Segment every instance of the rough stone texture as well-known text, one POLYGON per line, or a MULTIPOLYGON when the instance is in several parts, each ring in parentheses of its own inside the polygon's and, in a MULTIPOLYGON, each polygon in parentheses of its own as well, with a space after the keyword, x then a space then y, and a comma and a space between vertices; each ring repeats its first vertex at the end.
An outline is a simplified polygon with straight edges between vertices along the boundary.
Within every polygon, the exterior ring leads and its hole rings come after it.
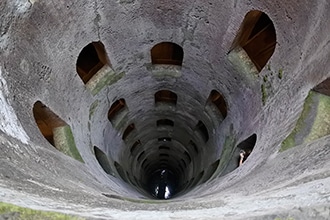
POLYGON ((322 137, 330 134, 330 121, 329 123, 330 115, 329 107, 330 105, 330 97, 313 91, 311 91, 305 101, 304 108, 299 118, 295 127, 291 133, 282 143, 281 151, 304 143, 307 143, 318 139, 322 137))
MULTIPOLYGON (((0 201, 41 210, 54 211, 91 218, 116 219, 273 219, 328 219, 330 215, 330 144, 329 135, 279 153, 283 140, 291 133, 303 108, 304 101, 310 91, 330 76, 330 24, 330 2, 326 0, 300 2, 277 0, 257 1, 203 0, 149 1, 136 0, 124 1, 83 0, 61 1, 1 0, 0 5, 0 173, 0 201), (194 135, 194 128, 199 120, 203 120, 209 132, 210 140, 205 144, 199 142, 200 155, 193 160, 190 171, 185 174, 186 181, 197 176, 202 169, 206 172, 215 160, 221 159, 218 169, 210 180, 171 200, 162 201, 152 200, 119 178, 117 171, 115 176, 105 174, 95 157, 93 147, 97 146, 108 155, 111 166, 116 161, 131 175, 142 175, 135 157, 129 155, 129 149, 136 139, 147 142, 155 137, 155 121, 165 116, 178 122, 172 136, 182 141, 194 137, 197 143, 201 139, 194 135), (228 55, 229 50, 246 13, 255 9, 265 12, 275 25, 277 42, 275 50, 267 65, 258 75, 238 70, 228 55), (76 63, 78 55, 85 46, 94 41, 101 41, 104 45, 113 71, 124 77, 102 89, 94 96, 84 84, 76 72, 76 63), (84 164, 59 152, 43 138, 34 120, 32 108, 38 99, 45 104, 71 127, 75 142, 84 164), (150 49, 156 44, 163 41, 179 44, 184 50, 182 69, 151 68, 150 49), (231 158, 233 150, 225 153, 226 145, 235 146, 255 132, 257 139, 253 152, 242 166, 222 177, 221 172, 231 158), (220 125, 216 125, 204 112, 205 104, 210 93, 215 88, 224 96, 228 106, 228 115, 220 125), (106 117, 112 102, 124 97, 129 111, 120 124, 114 128, 106 117), (178 97, 175 111, 170 107, 163 109, 155 108, 154 93, 162 89, 174 90, 178 97), (124 142, 121 135, 127 126, 134 121, 136 128, 124 142)), ((143 149, 152 149, 151 141, 143 149)))

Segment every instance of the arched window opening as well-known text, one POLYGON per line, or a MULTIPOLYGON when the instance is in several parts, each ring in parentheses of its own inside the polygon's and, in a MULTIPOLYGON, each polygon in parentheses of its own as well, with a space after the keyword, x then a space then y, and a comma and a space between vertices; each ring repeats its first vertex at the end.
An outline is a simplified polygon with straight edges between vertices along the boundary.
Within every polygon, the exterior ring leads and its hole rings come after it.
POLYGON ((182 66, 183 55, 183 51, 182 47, 174 43, 168 42, 163 42, 154 46, 151 50, 151 56, 152 64, 163 64, 178 65, 182 66))
POLYGON ((76 66, 78 74, 82 80, 85 84, 106 64, 108 63, 107 57, 104 46, 101 42, 97 41, 99 42, 93 42, 84 47, 80 53, 78 57, 76 66))
POLYGON ((145 163, 144 166, 142 166, 143 171, 146 172, 146 171, 149 167, 150 166, 150 162, 147 160, 148 163, 145 163))
POLYGON ((168 163, 168 159, 166 158, 161 158, 159 161, 162 163, 168 163))
POLYGON ((257 135, 255 134, 253 134, 238 144, 237 147, 241 149, 240 155, 244 156, 241 159, 240 157, 239 165, 240 165, 248 158, 252 151, 255 145, 257 140, 257 135))
POLYGON ((196 183, 197 183, 203 180, 204 171, 201 171, 198 175, 196 179, 196 183))
POLYGON ((137 158, 137 161, 140 162, 141 162, 142 157, 145 153, 145 151, 142 151, 137 158))
POLYGON ((117 115, 121 114, 123 111, 127 110, 127 108, 126 104, 125 99, 118 99, 120 100, 116 100, 111 106, 108 112, 108 118, 111 123, 114 119, 115 119, 117 115))
POLYGON ((167 157, 168 159, 169 155, 165 153, 161 153, 160 152, 159 157, 167 157))
POLYGON ((129 171, 126 171, 126 175, 129 183, 130 183, 134 186, 138 186, 136 184, 136 182, 132 181, 132 179, 129 173, 127 172, 129 171))
POLYGON ((190 147, 188 148, 193 148, 196 154, 200 153, 199 152, 197 145, 192 141, 190 139, 188 146, 190 147))
POLYGON ((164 126, 169 126, 173 127, 174 126, 174 122, 172 120, 166 119, 159 119, 161 120, 157 120, 156 125, 157 123, 157 127, 164 126))
POLYGON ((54 141, 54 136, 53 129, 57 127, 62 127, 67 125, 61 118, 54 113, 45 105, 39 101, 38 101, 34 104, 33 111, 34 117, 38 126, 39 129, 43 135, 47 140, 47 141, 55 147, 56 147, 54 141))
POLYGON ((168 167, 167 163, 160 163, 159 166, 160 169, 167 169, 168 167))
POLYGON ((183 163, 185 165, 184 161, 181 158, 180 163, 178 163, 178 165, 181 172, 184 173, 184 169, 182 165, 183 163), (181 161, 182 160, 182 161, 181 161), (183 162, 182 161, 183 161, 183 162))
POLYGON ((187 187, 190 187, 194 181, 195 179, 195 177, 191 178, 193 179, 190 179, 188 184, 187 187))
POLYGON ((209 140, 209 136, 208 131, 205 125, 202 121, 199 121, 197 125, 196 126, 196 131, 198 131, 201 135, 205 143, 206 142, 209 140))
POLYGON ((147 163, 144 168, 144 169, 146 172, 149 168, 151 164, 152 163, 147 163))
POLYGON ((186 151, 185 150, 184 155, 188 162, 188 164, 191 163, 191 158, 188 152, 186 151))
POLYGON ((171 104, 176 105, 177 101, 177 96, 174 92, 167 90, 161 90, 155 93, 155 103, 162 102, 168 103, 171 104))
POLYGON ((313 88, 309 93, 304 102, 303 109, 294 129, 292 131, 290 135, 286 137, 282 144, 280 151, 284 151, 288 149, 302 144, 309 143, 320 138, 330 135, 330 78, 328 78, 313 88))
POLYGON ((214 104, 217 108, 223 117, 223 119, 226 118, 227 114, 227 105, 225 101, 223 96, 217 91, 216 90, 212 90, 209 96, 208 101, 214 104))
POLYGON ((107 156, 103 151, 98 148, 99 147, 94 146, 94 150, 95 156, 98 162, 103 169, 107 174, 113 175, 113 174, 109 160, 107 156))
POLYGON ((49 108, 41 102, 37 100, 33 107, 33 114, 37 125, 41 133, 50 144, 60 151, 82 162, 83 161, 77 148, 76 147, 73 135, 70 126, 49 108))
POLYGON ((159 146, 159 150, 170 150, 170 147, 166 146, 159 146))
POLYGON ((122 139, 125 140, 130 133, 135 129, 135 126, 133 122, 132 124, 128 125, 128 126, 125 130, 122 136, 122 139))
POLYGON ((330 77, 328 78, 316 86, 314 87, 312 91, 314 91, 324 95, 330 96, 330 77))
POLYGON ((136 184, 139 185, 139 181, 137 180, 136 176, 133 176, 133 178, 136 184))
POLYGON ((130 153, 133 154, 138 147, 141 146, 141 142, 142 141, 138 140, 136 141, 135 141, 130 150, 130 153))
POLYGON ((167 159, 163 157, 161 157, 160 161, 159 159, 159 164, 160 166, 158 167, 163 168, 167 168, 168 166, 168 159, 167 159))
POLYGON ((120 164, 116 162, 114 162, 114 165, 117 171, 117 172, 121 178, 122 179, 126 182, 127 182, 127 179, 124 171, 120 164))
POLYGON ((183 164, 184 168, 187 168, 187 166, 186 162, 182 159, 180 159, 181 163, 183 164))
POLYGON ((252 151, 256 143, 257 137, 257 135, 255 134, 253 134, 238 144, 237 147, 243 150, 252 151))
POLYGON ((147 157, 146 160, 145 158, 141 165, 142 168, 144 168, 144 166, 145 166, 147 161, 148 161, 147 157))
POLYGON ((238 34, 233 43, 232 48, 240 47, 244 49, 252 62, 253 62, 259 72, 261 71, 268 61, 274 52, 276 44, 276 32, 273 23, 270 19, 266 14, 258 10, 254 10, 247 13, 242 23, 238 34))

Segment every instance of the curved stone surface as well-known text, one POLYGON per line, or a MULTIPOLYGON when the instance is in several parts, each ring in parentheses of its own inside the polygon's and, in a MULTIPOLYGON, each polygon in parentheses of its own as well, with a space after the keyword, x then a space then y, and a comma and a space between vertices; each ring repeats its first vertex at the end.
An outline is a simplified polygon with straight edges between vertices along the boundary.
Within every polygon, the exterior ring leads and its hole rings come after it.
POLYGON ((188 1, 184 0, 166 1, 120 0, 114 1, 88 0, 72 1, 5 0, 0 2, 0 134, 1 144, 0 189, 1 201, 39 210, 55 211, 89 218, 112 219, 292 219, 328 219, 330 215, 330 144, 328 95, 330 71, 330 24, 330 5, 329 1, 291 2, 281 0, 265 1, 188 1), (150 194, 150 175, 168 169, 176 178, 176 194, 169 200, 158 200, 150 194), (43 103, 54 115, 69 126, 59 133, 55 122, 46 120, 37 121, 32 108, 38 101, 43 103), (171 42, 155 52, 158 64, 152 64, 151 49, 161 42, 171 42), (238 168, 240 148, 253 151, 238 168), (322 94, 320 99, 309 102, 306 98, 311 91, 322 94), (65 153, 68 148, 78 152, 79 161, 65 153), (85 60, 77 63, 78 57, 90 43, 85 60), (288 147, 283 142, 289 135, 296 141, 288 147), (264 58, 271 54, 264 67, 258 66, 259 60, 264 58), (183 49, 183 56, 177 56, 177 45, 183 49), (61 148, 51 139, 55 137, 61 141, 61 148), (275 38, 269 30, 269 25, 275 29, 275 38), (251 49, 261 53, 251 55, 251 49), (253 17, 245 16, 252 11, 253 17), (268 51, 275 47, 274 54, 268 51), (255 143, 248 137, 255 137, 255 143))

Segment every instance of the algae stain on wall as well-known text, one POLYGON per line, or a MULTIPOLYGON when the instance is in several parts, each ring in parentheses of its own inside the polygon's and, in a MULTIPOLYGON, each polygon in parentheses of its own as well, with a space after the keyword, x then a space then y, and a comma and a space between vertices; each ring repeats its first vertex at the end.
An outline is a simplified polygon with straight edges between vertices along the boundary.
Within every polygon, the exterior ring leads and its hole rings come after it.
POLYGON ((84 218, 77 217, 54 212, 43 211, 39 211, 10 204, 6 203, 0 202, 0 219, 6 219, 27 220, 46 220, 44 219, 51 220, 84 220, 84 218))
POLYGON ((330 134, 330 97, 313 91, 311 91, 305 100, 302 112, 293 130, 289 136, 283 141, 280 151, 284 151, 290 148, 301 144, 310 142, 330 134))

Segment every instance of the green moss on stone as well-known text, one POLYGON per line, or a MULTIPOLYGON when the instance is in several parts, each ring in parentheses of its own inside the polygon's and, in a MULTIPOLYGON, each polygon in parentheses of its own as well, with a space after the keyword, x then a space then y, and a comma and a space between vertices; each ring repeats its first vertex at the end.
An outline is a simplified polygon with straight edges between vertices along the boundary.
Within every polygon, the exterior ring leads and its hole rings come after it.
POLYGON ((312 127, 311 131, 305 140, 306 143, 320 138, 330 134, 330 98, 329 96, 318 93, 316 95, 318 98, 318 103, 316 115, 312 127))
POLYGON ((306 125, 305 121, 309 114, 310 114, 312 102, 313 100, 313 95, 314 94, 310 93, 309 94, 305 100, 304 107, 303 105, 303 110, 297 122, 295 127, 288 137, 283 141, 280 150, 280 152, 284 151, 293 147, 297 145, 296 137, 297 135, 306 125))
POLYGON ((250 58, 243 48, 239 47, 237 47, 228 54, 228 59, 238 72, 245 75, 246 76, 257 76, 259 72, 250 58))
POLYGON ((291 148, 291 147, 295 146, 295 142, 294 135, 292 135, 290 134, 282 143, 280 150, 280 152, 282 152, 286 150, 291 148))
POLYGON ((92 123, 88 122, 88 131, 91 131, 91 124, 92 123))
POLYGON ((6 203, 0 202, 0 219, 7 219, 28 220, 83 220, 83 218, 63 214, 54 212, 39 211, 27 208, 25 208, 10 204, 6 203))
POLYGON ((262 98, 262 102, 264 106, 265 104, 267 99, 267 95, 266 88, 265 84, 262 84, 261 86, 262 98))
POLYGON ((263 78, 263 81, 266 83, 268 80, 268 76, 266 74, 263 78))
POLYGON ((97 99, 96 101, 94 101, 90 107, 89 112, 89 119, 90 121, 95 111, 98 106, 99 102, 97 99))
POLYGON ((279 79, 282 79, 283 75, 283 69, 279 69, 278 76, 279 79))
POLYGON ((92 95, 95 95, 99 93, 105 86, 114 84, 115 83, 122 78, 125 74, 124 72, 120 73, 115 72, 112 68, 107 65, 106 65, 100 69, 88 82, 86 85, 89 90, 91 91, 92 95))
POLYGON ((177 78, 181 77, 182 73, 181 66, 176 65, 172 65, 154 64, 147 64, 146 67, 148 71, 152 72, 153 76, 160 78, 168 77, 177 78))
POLYGON ((58 127, 53 129, 54 138, 54 142, 57 149, 67 155, 81 162, 84 162, 76 146, 72 132, 70 126, 66 125, 67 126, 58 127))

